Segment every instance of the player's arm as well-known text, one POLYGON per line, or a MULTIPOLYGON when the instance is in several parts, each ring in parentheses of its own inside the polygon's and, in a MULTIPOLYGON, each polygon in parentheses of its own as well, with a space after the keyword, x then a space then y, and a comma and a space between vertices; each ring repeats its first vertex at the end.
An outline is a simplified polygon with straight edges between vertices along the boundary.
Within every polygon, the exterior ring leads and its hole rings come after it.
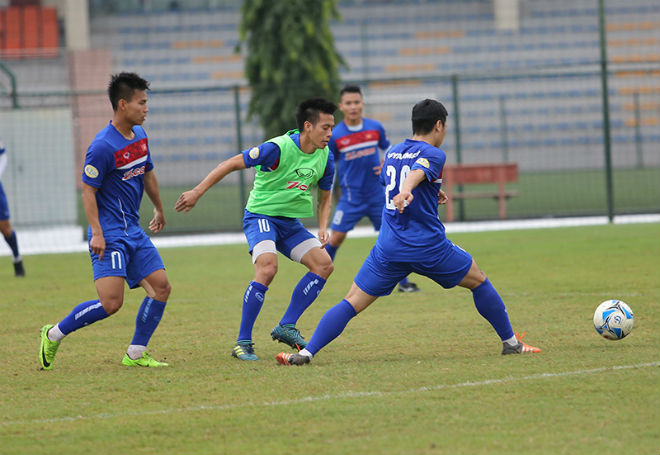
POLYGON ((325 247, 329 240, 329 235, 327 229, 330 217, 335 170, 335 162, 333 154, 329 152, 324 173, 318 183, 319 190, 318 199, 317 215, 319 224, 319 232, 318 237, 322 244, 321 248, 325 247))
POLYGON ((374 174, 378 176, 381 174, 385 156, 391 147, 390 141, 387 139, 385 131, 382 125, 379 125, 379 140, 378 147, 380 158, 380 165, 373 167, 374 174))
POLYGON ((234 171, 246 169, 246 165, 244 161, 243 154, 238 154, 231 158, 222 162, 214 169, 195 187, 191 190, 183 193, 176 202, 175 209, 178 213, 182 211, 187 212, 192 209, 205 192, 221 180, 230 173, 234 171))
POLYGON ((330 217, 332 197, 332 191, 320 189, 319 191, 318 206, 318 220, 319 226, 318 237, 322 244, 320 247, 324 249, 329 240, 329 234, 327 230, 330 217))
POLYGON ((4 172, 7 162, 7 155, 5 152, 4 146, 0 142, 0 178, 4 172))
POLYGON ((102 260, 106 245, 102 228, 99 221, 97 200, 96 199, 96 195, 98 188, 92 186, 82 181, 82 201, 87 220, 91 228, 92 236, 90 239, 90 248, 93 254, 99 254, 99 260, 102 260))
POLYGON ((408 173, 408 174, 404 181, 400 191, 393 199, 393 203, 400 213, 403 213, 404 208, 410 204, 414 198, 412 192, 420 183, 426 179, 426 173, 421 169, 415 169, 408 173))
POLYGON ((149 229, 154 232, 160 232, 166 223, 164 215, 163 207, 159 191, 159 187, 157 178, 153 170, 145 173, 144 178, 145 190, 154 207, 153 211, 154 215, 153 219, 149 222, 149 229))

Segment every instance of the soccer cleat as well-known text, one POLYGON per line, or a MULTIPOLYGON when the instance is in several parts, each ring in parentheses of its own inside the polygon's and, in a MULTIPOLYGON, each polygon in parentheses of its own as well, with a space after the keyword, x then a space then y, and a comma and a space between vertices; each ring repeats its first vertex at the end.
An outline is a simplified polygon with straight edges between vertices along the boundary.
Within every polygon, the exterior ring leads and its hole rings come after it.
POLYGON ((147 353, 143 352, 142 356, 137 359, 131 359, 126 353, 121 363, 126 366, 154 367, 162 367, 170 365, 164 362, 160 362, 154 359, 147 353))
POLYGON ((25 272, 22 261, 18 261, 13 264, 14 266, 14 270, 16 278, 17 277, 23 277, 25 276, 25 272))
POLYGON ((54 358, 57 351, 60 343, 49 340, 47 335, 49 330, 55 325, 49 324, 42 327, 40 336, 41 340, 40 345, 40 362, 43 370, 51 370, 54 358))
POLYGON ((299 366, 309 364, 311 360, 311 357, 297 353, 286 353, 282 352, 277 355, 276 358, 279 364, 284 365, 289 365, 287 366, 294 365, 299 366))
POLYGON ((421 290, 415 283, 409 282, 405 284, 399 284, 398 287, 398 291, 401 292, 410 293, 417 292, 421 290))
POLYGON ((232 351, 232 356, 240 360, 255 361, 259 360, 254 351, 254 343, 250 340, 242 340, 237 342, 232 351))
POLYGON ((286 344, 299 351, 306 347, 307 343, 301 335, 298 329, 296 329, 294 324, 288 324, 282 325, 280 324, 271 331, 271 336, 273 339, 286 344))
POLYGON ((515 354, 519 354, 540 353, 541 349, 528 345, 521 340, 527 334, 524 331, 522 335, 515 333, 518 343, 516 346, 512 346, 507 343, 503 343, 502 355, 515 354))

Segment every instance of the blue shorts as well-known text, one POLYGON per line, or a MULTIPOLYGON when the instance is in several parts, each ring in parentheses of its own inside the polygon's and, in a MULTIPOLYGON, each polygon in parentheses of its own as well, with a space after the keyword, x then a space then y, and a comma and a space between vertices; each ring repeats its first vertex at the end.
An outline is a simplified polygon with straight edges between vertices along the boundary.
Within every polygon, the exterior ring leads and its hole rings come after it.
POLYGON ((120 276, 125 278, 127 283, 131 289, 136 288, 143 279, 155 271, 165 268, 162 260, 156 248, 143 230, 132 232, 130 236, 114 236, 106 237, 106 247, 103 258, 100 262, 98 255, 90 252, 95 280, 103 277, 114 276, 120 276))
POLYGON ((369 198, 364 198, 360 201, 350 201, 342 197, 337 204, 333 217, 331 227, 332 231, 343 232, 351 231, 360 220, 365 216, 370 219, 376 231, 380 230, 384 200, 384 195, 379 193, 369 198))
POLYGON ((369 295, 377 297, 385 296, 390 294, 399 281, 413 272, 428 277, 445 288, 451 288, 459 284, 468 272, 472 263, 472 256, 461 248, 446 240, 447 246, 443 248, 441 253, 412 262, 392 262, 388 260, 374 247, 360 269, 354 280, 357 286, 369 295))
POLYGON ((309 239, 317 239, 314 235, 307 230, 297 218, 278 217, 256 214, 245 210, 243 221, 243 228, 249 247, 250 254, 258 243, 266 240, 270 240, 274 242, 277 250, 290 259, 295 260, 291 255, 292 250, 297 246, 309 239))
POLYGON ((0 221, 9 220, 10 216, 9 208, 6 196, 1 182, 0 183, 0 221))

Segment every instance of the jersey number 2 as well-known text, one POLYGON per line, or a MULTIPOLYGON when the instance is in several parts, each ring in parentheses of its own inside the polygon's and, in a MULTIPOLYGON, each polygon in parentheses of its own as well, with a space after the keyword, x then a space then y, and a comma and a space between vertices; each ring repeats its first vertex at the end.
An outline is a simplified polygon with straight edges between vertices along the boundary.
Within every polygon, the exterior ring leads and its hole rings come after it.
MULTIPOLYGON (((393 202, 393 198, 390 197, 390 193, 393 189, 397 187, 397 171, 395 167, 389 164, 386 169, 386 174, 389 178, 389 182, 387 185, 385 190, 386 208, 390 210, 395 210, 395 206, 393 202)), ((407 164, 401 167, 398 184, 398 191, 400 192, 406 177, 410 173, 410 168, 407 164)))

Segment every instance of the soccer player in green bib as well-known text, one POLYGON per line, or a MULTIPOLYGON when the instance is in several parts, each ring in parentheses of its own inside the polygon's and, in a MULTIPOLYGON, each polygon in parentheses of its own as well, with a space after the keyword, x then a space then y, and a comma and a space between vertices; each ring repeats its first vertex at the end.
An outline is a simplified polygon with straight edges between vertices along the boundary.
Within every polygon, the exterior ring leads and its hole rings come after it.
POLYGON ((232 172, 252 167, 256 168, 254 184, 247 203, 243 220, 243 229, 248 242, 255 273, 244 294, 241 324, 237 340, 231 355, 240 360, 257 360, 252 339, 253 327, 264 301, 266 292, 277 271, 277 252, 306 266, 309 271, 294 288, 289 306, 280 321, 271 332, 271 337, 299 351, 306 347, 306 342, 295 325, 302 314, 318 296, 333 270, 333 262, 324 248, 330 238, 327 229, 330 215, 334 162, 328 148, 334 122, 335 104, 323 98, 314 98, 303 101, 298 107, 296 117, 298 129, 274 138, 222 162, 214 169, 193 189, 182 194, 176 203, 175 211, 190 211, 206 191, 232 172), (311 188, 315 185, 319 187, 318 212, 318 239, 303 226, 298 218, 314 216, 311 188))

